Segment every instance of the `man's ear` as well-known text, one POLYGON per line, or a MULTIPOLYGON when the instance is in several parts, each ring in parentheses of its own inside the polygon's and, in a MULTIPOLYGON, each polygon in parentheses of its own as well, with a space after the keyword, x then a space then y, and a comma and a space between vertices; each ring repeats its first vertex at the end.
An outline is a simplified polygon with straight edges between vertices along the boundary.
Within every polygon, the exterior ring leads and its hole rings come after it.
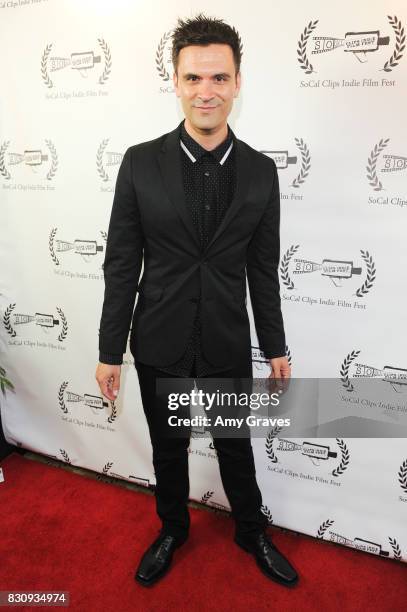
POLYGON ((240 70, 236 75, 236 90, 234 96, 235 97, 237 97, 239 93, 241 85, 241 75, 240 70))
POLYGON ((174 72, 173 75, 173 83, 174 87, 177 97, 181 97, 179 96, 178 87, 178 76, 176 72, 174 72))

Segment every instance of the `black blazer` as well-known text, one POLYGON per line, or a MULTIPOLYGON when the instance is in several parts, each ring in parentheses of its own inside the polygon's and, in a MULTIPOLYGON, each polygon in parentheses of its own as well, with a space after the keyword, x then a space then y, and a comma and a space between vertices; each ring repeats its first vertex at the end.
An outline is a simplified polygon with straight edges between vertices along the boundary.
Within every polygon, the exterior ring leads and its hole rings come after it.
POLYGON ((250 327, 246 306, 246 270, 255 324, 260 347, 270 357, 285 356, 285 338, 280 299, 278 274, 280 209, 278 176, 274 161, 233 136, 235 149, 237 183, 234 197, 213 237, 203 252, 184 196, 178 128, 154 140, 129 147, 125 152, 118 174, 109 226, 104 264, 105 288, 99 335, 100 353, 125 354, 131 324, 130 349, 135 359, 157 367, 171 365, 182 356, 191 333, 199 296, 201 292, 202 349, 207 360, 215 366, 232 367, 251 353, 250 327), (138 282, 144 256, 143 277, 138 282), (133 313, 137 291, 140 295, 133 313))

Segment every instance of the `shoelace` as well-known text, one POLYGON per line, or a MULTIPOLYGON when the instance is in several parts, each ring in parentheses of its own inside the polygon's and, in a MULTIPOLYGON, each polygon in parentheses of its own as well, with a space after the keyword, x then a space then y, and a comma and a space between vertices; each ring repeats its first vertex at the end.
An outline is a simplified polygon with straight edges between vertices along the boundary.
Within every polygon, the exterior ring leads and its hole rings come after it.
POLYGON ((265 535, 266 534, 260 534, 259 539, 259 543, 262 549, 262 552, 265 554, 272 549, 271 543, 270 543, 265 535))
POLYGON ((156 555, 158 559, 162 560, 162 556, 161 556, 164 551, 167 553, 174 539, 173 536, 165 536, 162 541, 159 545, 156 552, 156 555))

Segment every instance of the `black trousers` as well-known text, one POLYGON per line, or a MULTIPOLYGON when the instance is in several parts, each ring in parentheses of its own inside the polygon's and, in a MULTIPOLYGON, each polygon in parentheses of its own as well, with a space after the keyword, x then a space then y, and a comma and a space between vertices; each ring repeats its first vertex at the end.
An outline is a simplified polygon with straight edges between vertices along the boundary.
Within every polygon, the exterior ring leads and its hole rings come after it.
MULTIPOLYGON (((156 478, 156 511, 162 522, 161 533, 174 535, 183 540, 187 538, 190 525, 190 518, 187 505, 189 493, 188 449, 190 442, 190 433, 179 436, 163 435, 164 419, 167 423, 169 414, 168 407, 157 404, 156 387, 156 378, 178 378, 177 388, 183 389, 182 382, 187 380, 162 371, 154 367, 135 361, 139 382, 143 407, 149 428, 152 450, 153 465, 156 478)), ((252 536, 264 530, 268 523, 267 519, 261 510, 262 502, 261 492, 257 484, 254 460, 250 437, 221 437, 213 436, 213 443, 217 452, 221 478, 225 493, 229 501, 235 523, 235 533, 241 538, 250 540, 252 536)), ((252 367, 251 358, 232 370, 211 374, 212 378, 241 378, 252 379, 252 367)), ((197 389, 205 389, 204 378, 196 378, 194 365, 189 378, 195 378, 197 389)), ((190 383, 183 391, 188 392, 191 387, 190 383)))

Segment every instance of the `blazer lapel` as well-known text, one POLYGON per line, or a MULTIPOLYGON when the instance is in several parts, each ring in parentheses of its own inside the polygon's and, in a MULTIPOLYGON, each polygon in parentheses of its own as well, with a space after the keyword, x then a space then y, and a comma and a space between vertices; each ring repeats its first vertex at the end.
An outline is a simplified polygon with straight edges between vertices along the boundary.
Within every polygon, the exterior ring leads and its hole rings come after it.
POLYGON ((210 240, 205 250, 205 253, 225 230, 237 213, 243 204, 247 195, 250 182, 251 170, 251 156, 249 156, 243 142, 234 137, 236 168, 236 187, 234 196, 222 220, 214 234, 210 240))
POLYGON ((158 160, 161 172, 169 199, 177 210, 186 228, 193 238, 200 249, 200 240, 193 223, 191 215, 188 209, 185 197, 182 173, 181 158, 181 149, 179 141, 179 126, 174 130, 167 134, 160 151, 158 160))

